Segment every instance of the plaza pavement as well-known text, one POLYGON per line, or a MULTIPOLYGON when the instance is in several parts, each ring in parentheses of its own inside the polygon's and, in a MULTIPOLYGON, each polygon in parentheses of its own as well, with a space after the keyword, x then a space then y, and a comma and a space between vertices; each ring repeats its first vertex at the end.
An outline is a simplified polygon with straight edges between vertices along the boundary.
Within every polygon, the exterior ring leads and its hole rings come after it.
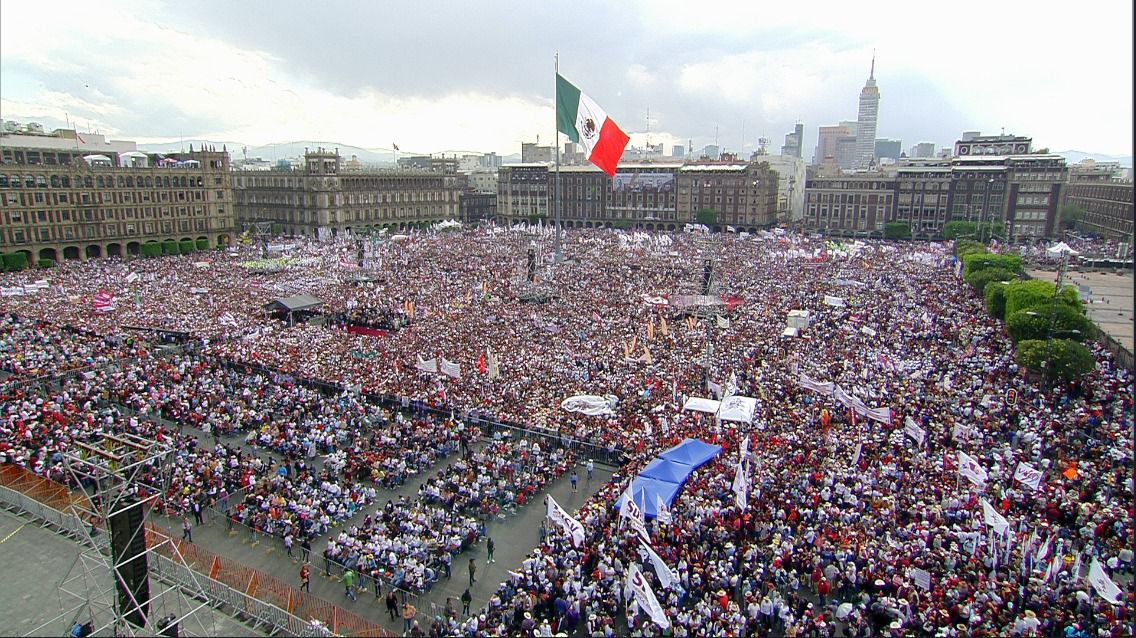
MULTIPOLYGON (((571 492, 570 471, 547 486, 514 514, 486 522, 487 536, 495 540, 495 563, 486 564, 486 537, 453 559, 451 579, 441 573, 432 590, 417 596, 418 620, 423 630, 427 631, 434 615, 442 615, 447 597, 453 597, 455 609, 461 610, 460 597, 469 583, 468 559, 476 559, 476 583, 471 588, 471 611, 476 612, 508 577, 507 570, 517 571, 523 559, 539 544, 539 527, 545 516, 544 496, 549 493, 570 513, 574 514, 581 504, 611 478, 614 469, 595 463, 593 478, 588 482, 584 465, 587 459, 581 459, 577 469, 579 477, 578 492, 571 492)), ((254 541, 246 527, 234 526, 231 532, 224 517, 207 511, 204 525, 193 527, 193 541, 199 546, 275 576, 298 587, 301 551, 297 542, 290 559, 279 538, 260 535, 254 541)), ((402 634, 402 618, 390 619, 383 598, 376 599, 368 578, 368 590, 357 594, 358 602, 351 602, 339 581, 340 571, 333 567, 331 579, 325 576, 322 553, 327 544, 325 535, 312 542, 311 571, 311 593, 379 624, 397 634, 402 634)), ((390 499, 396 501, 401 495, 412 501, 425 478, 452 464, 460 457, 455 453, 404 483, 398 490, 378 489, 375 503, 333 528, 331 535, 362 521, 368 513, 376 512, 390 499)), ((168 530, 174 538, 181 538, 180 519, 153 515, 152 522, 168 530)), ((183 432, 196 434, 203 445, 212 447, 212 438, 188 426, 183 432)), ((252 451, 243 441, 243 437, 222 437, 222 442, 252 451)), ((268 454, 261 449, 254 452, 260 457, 268 454)))
MULTIPOLYGON (((1134 338, 1134 310, 1133 273, 1129 271, 1122 274, 1067 270, 1062 285, 1072 285, 1082 292, 1088 316, 1104 332, 1113 338, 1130 352, 1133 352, 1134 338)), ((1057 277, 1057 270, 1030 270, 1026 272, 1032 278, 1050 281, 1055 281, 1057 277)))
MULTIPOLYGON (((78 543, 42 526, 31 519, 0 509, 0 599, 0 635, 68 636, 75 617, 71 611, 85 602, 60 589, 63 579, 68 579, 67 592, 83 592, 82 565, 75 565, 82 548, 78 543)), ((231 617, 205 606, 197 611, 181 625, 181 636, 265 636, 231 617)), ((158 617, 171 613, 185 614, 199 605, 179 592, 172 592, 155 579, 150 579, 151 594, 157 602, 151 613, 158 617)), ((91 576, 98 585, 90 588, 110 592, 114 582, 109 569, 99 570, 91 568, 91 576)), ((95 617, 96 636, 108 636, 112 633, 105 618, 95 617)), ((91 618, 88 611, 83 623, 91 618)))

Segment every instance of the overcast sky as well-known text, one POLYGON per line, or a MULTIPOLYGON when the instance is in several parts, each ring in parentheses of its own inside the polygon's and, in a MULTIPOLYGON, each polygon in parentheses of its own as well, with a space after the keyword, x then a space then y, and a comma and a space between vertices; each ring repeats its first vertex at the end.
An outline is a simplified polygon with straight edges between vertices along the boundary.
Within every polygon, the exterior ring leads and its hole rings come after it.
POLYGON ((904 151, 921 140, 949 146, 963 130, 1031 135, 1036 147, 1132 155, 1133 89, 1132 0, 1065 2, 756 2, 721 3, 689 0, 376 2, 348 1, 27 2, 4 0, 0 5, 0 117, 61 127, 66 118, 119 139, 153 142, 183 138, 259 144, 304 140, 421 152, 454 150, 516 154, 522 140, 550 143, 554 132, 554 53, 559 51, 561 73, 606 109, 638 146, 645 142, 649 108, 651 143, 712 144, 749 154, 764 135, 775 154, 798 118, 805 126, 805 160, 812 159, 818 126, 856 119, 859 90, 867 79, 873 48, 877 51, 876 76, 881 93, 878 137, 902 140, 904 151))

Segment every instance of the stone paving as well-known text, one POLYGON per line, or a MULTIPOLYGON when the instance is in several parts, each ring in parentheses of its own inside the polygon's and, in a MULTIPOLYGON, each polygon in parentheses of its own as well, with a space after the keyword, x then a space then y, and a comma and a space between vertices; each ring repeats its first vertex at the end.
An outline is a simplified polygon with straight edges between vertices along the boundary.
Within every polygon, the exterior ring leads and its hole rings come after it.
MULTIPOLYGON (((1063 280, 1063 285, 1073 285, 1080 290, 1085 301, 1088 315, 1102 331, 1109 335, 1129 351, 1133 353, 1134 337, 1134 312, 1133 272, 1126 272, 1122 274, 1068 270, 1063 280)), ((1029 270, 1027 274, 1032 278, 1050 281, 1056 281, 1057 272, 1053 270, 1029 270)))

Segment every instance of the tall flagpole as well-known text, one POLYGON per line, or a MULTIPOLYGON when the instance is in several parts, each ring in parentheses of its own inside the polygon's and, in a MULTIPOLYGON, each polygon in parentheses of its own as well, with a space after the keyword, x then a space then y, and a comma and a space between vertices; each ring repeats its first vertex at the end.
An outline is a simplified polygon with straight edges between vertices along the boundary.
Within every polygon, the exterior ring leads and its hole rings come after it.
MULTIPOLYGON (((554 89, 554 140, 556 164, 555 182, 554 217, 555 232, 554 241, 554 263, 559 264, 562 260, 561 227, 561 188, 560 165, 559 129, 556 111, 558 107, 555 86, 554 89)), ((554 56, 555 77, 558 78, 558 50, 554 56)))

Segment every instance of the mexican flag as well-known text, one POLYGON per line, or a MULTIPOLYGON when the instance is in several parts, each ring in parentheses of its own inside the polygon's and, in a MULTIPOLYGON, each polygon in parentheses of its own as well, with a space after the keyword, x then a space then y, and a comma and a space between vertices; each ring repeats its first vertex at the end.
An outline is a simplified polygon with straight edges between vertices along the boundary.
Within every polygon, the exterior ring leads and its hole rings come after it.
POLYGON ((558 130, 568 136, 573 142, 581 144, 584 148, 589 160, 610 176, 614 176, 619 161, 630 139, 596 102, 558 74, 556 80, 556 113, 558 130))

